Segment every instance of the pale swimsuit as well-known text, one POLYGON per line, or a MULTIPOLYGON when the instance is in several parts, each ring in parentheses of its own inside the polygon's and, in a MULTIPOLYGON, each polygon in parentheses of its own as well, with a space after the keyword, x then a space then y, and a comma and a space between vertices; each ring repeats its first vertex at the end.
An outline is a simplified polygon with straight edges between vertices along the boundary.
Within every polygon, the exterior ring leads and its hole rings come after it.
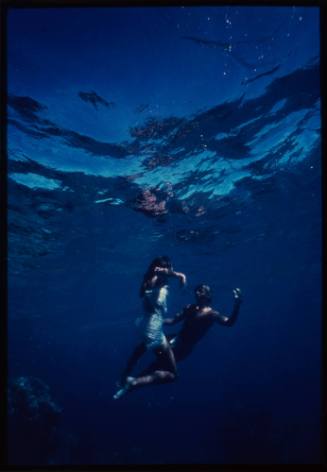
MULTIPOLYGON (((141 336, 141 342, 143 342, 148 350, 154 350, 166 346, 168 342, 163 332, 163 318, 167 311, 167 306, 168 286, 165 285, 145 290, 143 297, 143 302, 144 314, 136 319, 135 324, 138 326, 139 336, 141 336)), ((118 399, 125 394, 129 387, 128 381, 131 377, 128 377, 125 386, 118 390, 118 391, 113 398, 118 399)))
POLYGON ((151 350, 165 345, 167 342, 166 338, 163 332, 163 319, 167 312, 167 307, 168 285, 160 286, 145 290, 143 298, 143 302, 144 312, 143 316, 137 319, 136 322, 141 333, 142 340, 145 344, 147 349, 151 350))

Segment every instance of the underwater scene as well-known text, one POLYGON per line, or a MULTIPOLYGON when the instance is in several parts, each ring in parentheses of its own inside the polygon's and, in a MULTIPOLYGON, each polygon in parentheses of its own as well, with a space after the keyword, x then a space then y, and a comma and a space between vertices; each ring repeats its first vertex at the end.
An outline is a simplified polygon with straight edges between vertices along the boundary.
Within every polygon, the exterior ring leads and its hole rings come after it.
POLYGON ((321 462, 321 246, 322 242, 320 64, 319 7, 269 7, 221 6, 38 8, 9 8, 7 22, 8 238, 8 461, 17 465, 222 464, 304 464, 321 462), (121 377, 134 352, 138 358, 122 382, 121 377), (176 351, 183 340, 183 356, 176 351), (141 375, 156 361, 158 366, 141 375))

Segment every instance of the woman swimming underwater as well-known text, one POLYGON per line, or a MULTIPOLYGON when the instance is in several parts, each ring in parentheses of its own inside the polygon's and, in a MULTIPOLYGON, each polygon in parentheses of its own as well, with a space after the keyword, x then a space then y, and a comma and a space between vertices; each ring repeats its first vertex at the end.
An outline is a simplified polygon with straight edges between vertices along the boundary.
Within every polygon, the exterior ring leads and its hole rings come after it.
POLYGON ((163 318, 167 311, 168 282, 170 278, 178 278, 183 287, 186 283, 186 277, 183 273, 174 271, 171 262, 167 256, 162 256, 154 259, 150 265, 144 276, 140 291, 140 295, 143 300, 143 305, 144 313, 139 326, 141 329, 141 342, 137 345, 129 359, 121 380, 121 388, 116 393, 113 398, 118 399, 131 390, 141 386, 169 382, 174 381, 177 373, 175 360, 173 352, 163 332, 163 318), (131 377, 130 374, 139 359, 146 351, 152 351, 164 367, 162 370, 156 370, 151 374, 139 377, 131 377))

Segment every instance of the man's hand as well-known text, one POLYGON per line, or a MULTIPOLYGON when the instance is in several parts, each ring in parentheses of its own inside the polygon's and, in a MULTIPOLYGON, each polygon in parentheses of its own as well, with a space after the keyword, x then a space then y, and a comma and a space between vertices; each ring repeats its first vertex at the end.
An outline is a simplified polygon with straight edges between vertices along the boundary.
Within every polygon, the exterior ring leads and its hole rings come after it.
POLYGON ((237 288, 233 289, 234 300, 237 301, 241 302, 242 300, 242 294, 240 288, 237 288))

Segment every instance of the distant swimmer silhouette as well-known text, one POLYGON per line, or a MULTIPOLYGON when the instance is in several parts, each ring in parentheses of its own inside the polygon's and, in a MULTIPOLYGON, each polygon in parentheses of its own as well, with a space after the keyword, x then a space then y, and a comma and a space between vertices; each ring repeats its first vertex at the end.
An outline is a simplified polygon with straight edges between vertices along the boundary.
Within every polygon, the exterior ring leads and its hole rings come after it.
POLYGON ((170 278, 174 277, 179 279, 182 286, 186 284, 186 277, 183 273, 174 271, 170 259, 166 256, 161 256, 153 260, 144 276, 143 282, 140 289, 140 295, 143 301, 144 314, 139 323, 139 327, 141 331, 141 342, 137 345, 129 359, 120 382, 121 387, 113 397, 116 401, 128 392, 138 387, 146 385, 162 383, 174 381, 177 373, 173 351, 166 338, 163 332, 163 317, 167 310, 168 283, 170 278), (158 360, 160 359, 165 368, 156 370, 147 376, 131 377, 130 374, 139 359, 145 352, 149 350, 153 352, 158 360))
MULTIPOLYGON (((205 335, 208 331, 216 322, 226 326, 233 326, 238 318, 240 306, 242 301, 241 294, 241 290, 237 288, 233 290, 234 300, 234 304, 232 312, 230 316, 223 315, 211 307, 212 295, 211 289, 208 285, 200 284, 195 289, 195 293, 196 303, 188 305, 179 313, 172 318, 165 319, 164 322, 167 325, 174 325, 180 322, 183 322, 182 328, 178 334, 172 335, 168 335, 169 342, 172 347, 176 362, 183 360, 190 355, 194 347, 205 335)), ((152 372, 165 367, 162 359, 158 359, 141 373, 142 376, 148 375, 152 372)))

